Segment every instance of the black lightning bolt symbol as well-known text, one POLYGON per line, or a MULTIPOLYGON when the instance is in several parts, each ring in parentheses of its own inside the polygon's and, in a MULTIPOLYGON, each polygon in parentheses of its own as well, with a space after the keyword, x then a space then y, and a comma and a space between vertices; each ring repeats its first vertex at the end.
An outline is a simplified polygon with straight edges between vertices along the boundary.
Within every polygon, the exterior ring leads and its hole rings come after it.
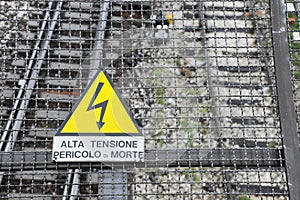
POLYGON ((97 87, 94 95, 92 99, 91 100, 91 101, 87 110, 88 111, 95 109, 102 108, 101 111, 100 117, 99 121, 96 121, 96 122, 100 131, 101 127, 102 128, 105 123, 104 121, 103 123, 103 119, 105 112, 108 101, 109 100, 104 101, 93 106, 93 104, 95 101, 102 88, 104 84, 105 83, 99 82, 98 86, 97 87))

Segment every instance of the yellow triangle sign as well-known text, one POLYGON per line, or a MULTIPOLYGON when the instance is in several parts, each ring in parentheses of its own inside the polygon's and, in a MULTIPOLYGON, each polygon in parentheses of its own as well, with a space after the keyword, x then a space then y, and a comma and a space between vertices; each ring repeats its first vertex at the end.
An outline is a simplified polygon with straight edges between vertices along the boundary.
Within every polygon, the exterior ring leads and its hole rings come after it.
POLYGON ((55 135, 57 136, 78 135, 76 134, 87 135, 91 134, 94 135, 103 135, 118 136, 125 135, 140 136, 142 135, 135 121, 131 116, 128 109, 118 92, 115 88, 109 76, 105 71, 99 70, 81 97, 55 135))
POLYGON ((118 92, 115 88, 109 76, 105 71, 99 70, 81 97, 58 130, 53 139, 53 144, 52 159, 56 162, 144 162, 144 138, 135 121, 131 116, 128 109, 118 92))

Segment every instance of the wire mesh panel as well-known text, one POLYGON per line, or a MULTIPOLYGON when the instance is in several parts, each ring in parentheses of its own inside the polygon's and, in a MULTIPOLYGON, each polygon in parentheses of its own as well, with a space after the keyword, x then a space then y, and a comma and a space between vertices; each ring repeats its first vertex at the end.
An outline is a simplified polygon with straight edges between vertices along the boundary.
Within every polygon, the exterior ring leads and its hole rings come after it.
MULTIPOLYGON (((278 105, 274 63, 271 16, 269 1, 260 0, 240 1, 91 1, 1 1, 0 17, 1 35, 1 107, 0 198, 5 199, 240 199, 289 199, 289 193, 278 105), (96 73, 100 69, 105 70, 111 78, 115 88, 120 94, 145 137, 145 161, 136 163, 53 163, 51 156, 53 137, 96 73)), ((293 68, 295 90, 297 87, 297 44, 296 34, 298 29, 297 11, 289 14, 291 60, 295 64, 293 68)), ((297 105, 297 90, 294 98, 297 105)))
POLYGON ((293 87, 294 95, 294 99, 296 108, 297 118, 297 122, 299 125, 299 93, 298 89, 299 83, 299 57, 298 59, 299 51, 299 43, 298 45, 299 37, 299 24, 298 20, 299 16, 298 17, 299 11, 299 4, 298 0, 293 2, 287 2, 286 5, 286 14, 288 34, 289 38, 289 45, 290 49, 289 49, 291 65, 292 81, 294 88, 293 87))

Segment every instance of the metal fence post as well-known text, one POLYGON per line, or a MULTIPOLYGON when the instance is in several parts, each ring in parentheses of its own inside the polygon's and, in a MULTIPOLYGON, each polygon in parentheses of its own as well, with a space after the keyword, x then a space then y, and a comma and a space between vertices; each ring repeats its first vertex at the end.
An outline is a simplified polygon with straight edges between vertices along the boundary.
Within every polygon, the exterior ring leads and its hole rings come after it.
POLYGON ((289 57, 289 48, 287 38, 286 23, 285 8, 285 4, 283 0, 278 1, 270 1, 271 8, 273 44, 274 50, 274 57, 276 77, 277 90, 279 106, 280 118, 283 141, 284 152, 285 158, 285 162, 287 173, 288 187, 289 191, 290 199, 298 199, 300 196, 300 170, 299 172, 300 165, 299 140, 297 136, 297 131, 296 116, 293 98, 291 75, 289 57))

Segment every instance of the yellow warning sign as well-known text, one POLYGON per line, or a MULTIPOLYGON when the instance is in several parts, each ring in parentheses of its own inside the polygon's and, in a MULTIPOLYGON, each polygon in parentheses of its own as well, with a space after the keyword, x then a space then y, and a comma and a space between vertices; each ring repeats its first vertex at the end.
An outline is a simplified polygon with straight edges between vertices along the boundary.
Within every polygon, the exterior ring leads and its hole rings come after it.
POLYGON ((131 116, 127 107, 116 89, 107 73, 105 71, 99 70, 77 103, 72 109, 68 116, 58 130, 53 139, 53 144, 52 159, 56 162, 144 162, 144 138, 135 121, 131 116))
POLYGON ((105 71, 99 70, 95 77, 85 91, 78 102, 74 107, 67 118, 59 129, 56 135, 77 134, 103 134, 118 135, 122 134, 137 135, 141 135, 136 123, 129 113, 128 109, 119 94, 117 90, 115 89, 111 80, 107 73, 105 71))

